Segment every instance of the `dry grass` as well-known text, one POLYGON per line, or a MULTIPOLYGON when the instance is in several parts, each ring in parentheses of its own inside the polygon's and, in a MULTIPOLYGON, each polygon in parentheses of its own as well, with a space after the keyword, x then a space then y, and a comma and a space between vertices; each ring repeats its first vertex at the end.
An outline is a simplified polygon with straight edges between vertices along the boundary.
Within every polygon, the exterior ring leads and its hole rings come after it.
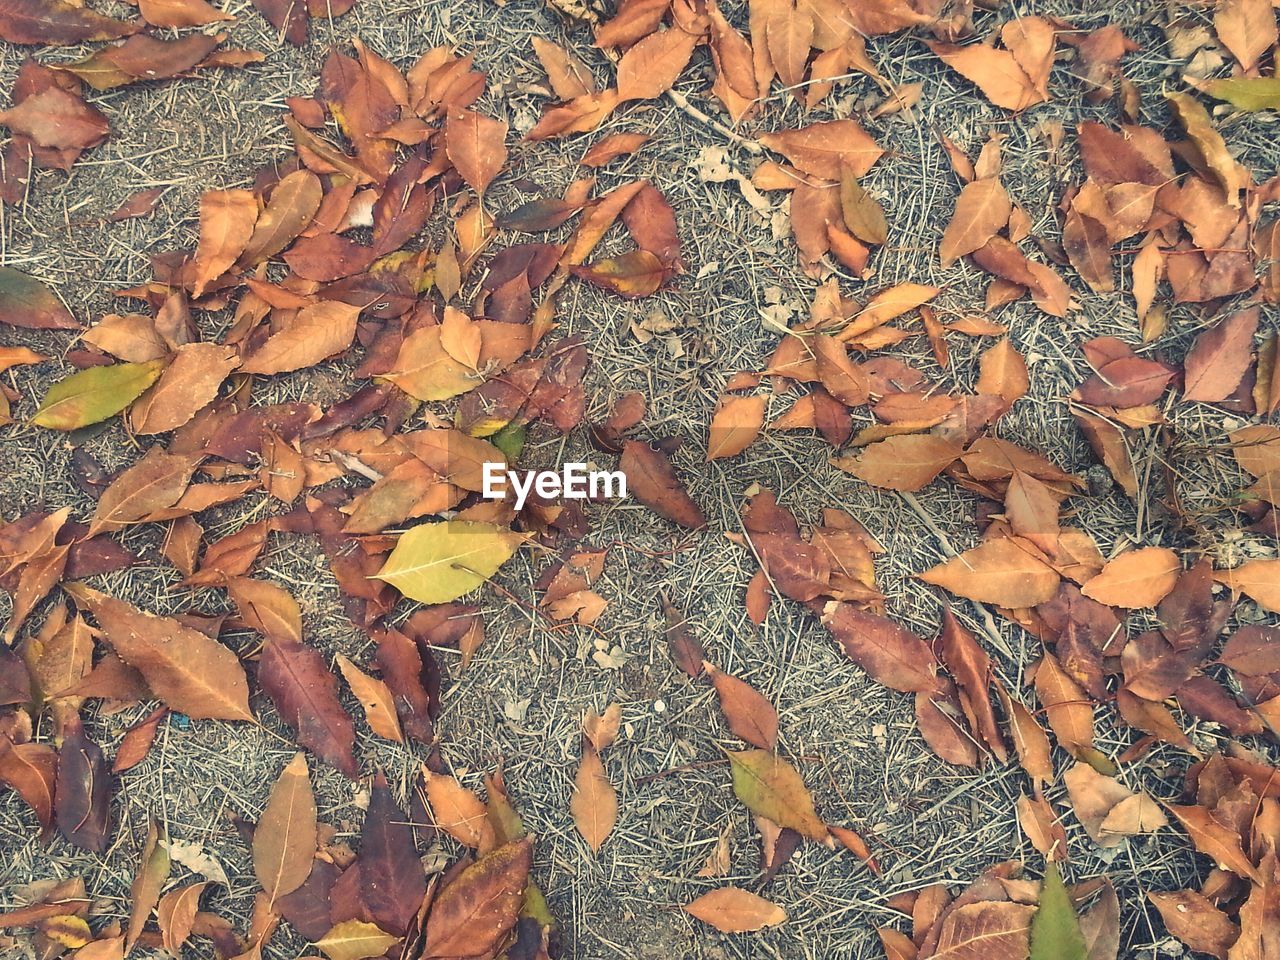
MULTIPOLYGON (((918 495, 918 511, 896 495, 871 489, 827 465, 830 448, 799 434, 770 434, 733 461, 701 465, 707 421, 721 386, 733 371, 758 369, 777 339, 758 319, 770 287, 805 305, 816 286, 795 268, 794 248, 746 205, 733 185, 703 183, 691 161, 704 146, 724 146, 745 173, 755 158, 666 99, 621 111, 600 133, 639 129, 655 137, 639 154, 600 173, 600 190, 639 175, 652 179, 675 206, 691 272, 671 289, 637 306, 572 284, 560 303, 564 331, 584 334, 592 355, 590 410, 598 416, 619 393, 638 388, 650 398, 649 431, 686 439, 675 461, 711 520, 707 533, 684 535, 633 502, 599 509, 589 543, 613 545, 600 591, 611 603, 597 631, 557 628, 528 610, 540 558, 520 556, 497 579, 523 606, 492 590, 482 594, 489 639, 469 671, 459 674, 454 651, 439 652, 449 669, 440 728, 446 760, 467 784, 502 761, 514 800, 539 838, 537 874, 564 926, 568 957, 845 958, 879 955, 871 927, 889 921, 888 896, 936 882, 960 884, 997 859, 1035 856, 1018 834, 1012 807, 1024 780, 1015 770, 960 771, 933 758, 916 733, 910 699, 872 683, 837 652, 812 616, 781 602, 759 630, 746 619, 741 598, 755 563, 724 539, 751 484, 772 489, 808 523, 826 506, 841 506, 866 524, 887 548, 879 569, 894 617, 926 634, 936 627, 938 598, 909 576, 973 541, 973 498, 941 482, 918 495), (789 923, 754 937, 722 937, 680 913, 679 906, 720 881, 694 878, 722 829, 733 833, 732 883, 754 883, 759 844, 747 813, 733 797, 717 746, 733 746, 708 688, 686 682, 666 660, 656 599, 661 590, 683 606, 714 661, 751 681, 779 706, 784 751, 796 757, 825 817, 871 837, 888 871, 879 881, 849 856, 806 845, 765 894, 788 909, 789 923), (625 735, 605 760, 622 798, 619 825, 597 859, 575 833, 568 812, 582 710, 621 702, 625 735), (656 307, 680 322, 681 356, 630 334, 630 323, 656 307), (624 665, 604 669, 590 657, 600 635, 627 655, 624 665)), ((569 44, 606 80, 608 72, 581 29, 567 29, 539 0, 418 2, 364 0, 337 24, 318 23, 302 51, 279 45, 249 3, 233 0, 232 43, 268 52, 265 64, 95 97, 112 119, 113 138, 65 176, 42 173, 27 203, 3 213, 2 260, 53 282, 82 321, 114 309, 111 292, 145 278, 149 253, 192 244, 200 190, 247 183, 255 167, 289 151, 280 116, 286 95, 310 93, 326 46, 357 36, 404 68, 435 43, 472 51, 492 82, 486 108, 527 130, 542 100, 523 85, 542 81, 528 42, 535 33, 569 44), (106 226, 100 219, 133 191, 169 186, 154 218, 106 226)), ((104 858, 89 858, 59 840, 41 848, 27 812, 12 794, 0 795, 0 907, 32 879, 83 874, 104 918, 122 918, 148 812, 166 820, 171 836, 201 843, 223 863, 232 883, 208 897, 207 906, 244 925, 255 881, 231 817, 256 818, 270 782, 293 750, 269 704, 257 697, 262 729, 214 723, 166 724, 149 759, 118 781, 116 843, 104 858)), ((1085 106, 1066 68, 1055 73, 1055 102, 1016 118, 991 107, 908 36, 872 41, 869 52, 890 81, 926 83, 918 111, 867 125, 889 152, 866 184, 888 207, 894 244, 877 255, 873 279, 843 284, 856 295, 904 280, 944 284, 942 312, 980 309, 986 279, 967 263, 941 272, 934 251, 959 189, 932 131, 939 128, 975 151, 991 131, 1005 134, 1006 183, 1047 240, 1058 234, 1052 208, 1075 168, 1049 162, 1036 129, 1043 121, 1111 117, 1111 108, 1085 106)), ((1033 390, 997 430, 1078 471, 1092 463, 1062 400, 1085 371, 1076 343, 1096 334, 1135 335, 1131 297, 1081 295, 1082 310, 1061 322, 1018 302, 999 315, 1031 363, 1033 390)), ((1174 830, 1131 842, 1107 863, 1068 816, 1077 878, 1108 869, 1125 907, 1122 955, 1150 955, 1161 928, 1145 909, 1144 891, 1187 885, 1199 868, 1174 830)), ((300 598, 310 643, 366 661, 368 641, 345 623, 325 560, 312 541, 274 538, 256 569, 300 598)), ((42 505, 92 509, 70 480, 68 440, 50 433, 9 429, 0 439, 0 510, 6 518, 42 505)), ((1177 469, 1193 503, 1216 505, 1231 488, 1219 411, 1175 408, 1177 469)), ((140 528, 124 537, 145 562, 106 579, 103 589, 156 611, 221 608, 221 596, 175 589, 176 574, 157 556, 157 531, 140 528)), ((1171 537, 1156 470, 1150 500, 1141 514, 1120 494, 1077 500, 1080 519, 1106 552, 1132 539, 1171 537)), ((1142 83, 1149 122, 1164 125, 1158 85, 1171 68, 1138 3, 1116 3, 1108 15, 1146 47, 1127 67, 1142 83)), ((554 194, 571 180, 587 139, 515 147, 507 184, 525 177, 554 194)), ((980 344, 955 338, 953 368, 938 370, 921 336, 892 351, 949 387, 972 388, 980 344)), ((264 383, 259 399, 332 399, 351 387, 341 366, 264 383)), ((358 830, 363 789, 322 766, 317 774, 322 816, 346 831, 358 830)), ((1176 795, 1184 754, 1158 747, 1124 774, 1165 799, 1176 795)), ((411 750, 363 736, 358 748, 365 771, 381 765, 402 792, 418 764, 411 750)), ((1277 146, 1264 118, 1232 122, 1230 139, 1260 171, 1274 168, 1277 146)), ((1036 647, 1000 620, 999 674, 1017 687, 1036 647)), ((110 469, 138 456, 116 424, 82 441, 110 469)), ((540 440, 532 455, 545 460, 598 459, 579 436, 540 440)), ((1194 309, 1177 308, 1167 337, 1148 348, 1178 355, 1200 322, 1194 309)), ((91 714, 91 732, 110 747, 145 708, 91 714)), ((809 123, 792 101, 775 95, 760 120, 761 130, 809 123)), ((215 517, 210 532, 229 532, 273 507, 253 498, 215 517)), ((852 77, 834 108, 842 116, 878 94, 870 80, 852 77)), ((677 88, 708 112, 704 54, 677 88)), ((66 338, 0 329, 0 339, 57 352, 66 338)), ((284 927, 265 953, 272 958, 296 957, 305 946, 284 927)), ((0 46, 0 87, 11 79, 23 52, 0 46)), ((1103 723, 1100 747, 1116 753, 1134 738, 1103 723)), ((9 374, 25 398, 43 393, 35 372, 9 374)), ((1064 3, 1019 5, 1020 12, 1079 13, 1064 3)), ((519 196, 510 185, 494 193, 499 210, 519 196)), ((206 335, 216 335, 226 318, 203 317, 206 335)), ((228 643, 248 651, 253 637, 230 635, 228 643)), ((43 61, 70 59, 77 51, 47 51, 43 61)), ((1197 728, 1193 736, 1208 747, 1217 735, 1197 728)), ((741 20, 745 3, 725 4, 741 20)))

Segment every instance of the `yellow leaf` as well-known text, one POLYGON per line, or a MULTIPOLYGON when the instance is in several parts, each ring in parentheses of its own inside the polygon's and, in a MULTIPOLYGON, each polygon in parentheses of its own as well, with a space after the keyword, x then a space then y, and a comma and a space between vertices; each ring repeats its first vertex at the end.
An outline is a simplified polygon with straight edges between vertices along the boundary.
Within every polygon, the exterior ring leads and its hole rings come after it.
POLYGON ((332 960, 361 960, 382 955, 393 945, 399 942, 399 938, 387 934, 374 924, 356 920, 350 920, 336 925, 320 940, 314 944, 332 960))
POLYGON ((423 523, 404 533, 376 577, 391 584, 407 597, 428 604, 444 603, 456 599, 477 588, 496 572, 512 555, 524 538, 519 534, 497 525, 472 521, 452 520, 439 523, 423 523))

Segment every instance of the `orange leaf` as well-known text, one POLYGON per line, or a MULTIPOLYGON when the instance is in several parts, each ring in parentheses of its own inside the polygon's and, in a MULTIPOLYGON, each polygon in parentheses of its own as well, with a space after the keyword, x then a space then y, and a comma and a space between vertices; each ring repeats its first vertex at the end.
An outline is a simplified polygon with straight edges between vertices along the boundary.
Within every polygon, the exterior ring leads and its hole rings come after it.
POLYGON ((717 409, 710 425, 710 433, 706 461, 731 457, 740 453, 754 441, 762 428, 767 397, 762 396, 732 396, 724 399, 717 409))
POLYGON ((874 486, 901 491, 916 491, 924 487, 959 457, 964 446, 957 440, 930 434, 903 434, 866 446, 859 457, 835 458, 831 464, 874 486))
POLYGON ((200 236, 191 269, 192 296, 199 298, 209 284, 228 270, 242 253, 251 238, 258 215, 257 199, 250 190, 207 191, 200 199, 200 236))
POLYGON ((919 575, 920 579, 970 599, 1012 608, 1028 607, 1048 601, 1056 592, 1060 577, 1056 572, 1021 546, 1016 538, 1005 537, 990 540, 919 575))
POLYGON ((689 61, 700 38, 677 27, 652 33, 632 46, 617 64, 617 89, 619 101, 656 98, 671 88, 689 61))
POLYGON ((738 933, 751 932, 782 923, 787 919, 787 914, 780 907, 748 891, 732 886, 728 886, 711 891, 701 896, 683 908, 686 912, 725 933, 738 933))
POLYGON ((989 177, 966 184, 961 191, 951 221, 944 232, 940 247, 941 266, 945 269, 957 259, 982 247, 1008 222, 1012 207, 1007 192, 998 178, 989 177))
POLYGON ((1132 609, 1155 606, 1172 591, 1182 570, 1177 554, 1168 548, 1158 547, 1146 547, 1121 553, 1109 561, 1100 573, 1086 582, 1081 591, 1085 596, 1102 603, 1132 609))

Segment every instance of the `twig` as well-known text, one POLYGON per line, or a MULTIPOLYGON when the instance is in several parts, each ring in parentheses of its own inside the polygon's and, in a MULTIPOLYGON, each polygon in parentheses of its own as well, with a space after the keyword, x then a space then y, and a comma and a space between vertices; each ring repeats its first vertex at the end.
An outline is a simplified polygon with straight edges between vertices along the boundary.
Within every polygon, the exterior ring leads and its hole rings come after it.
POLYGON ((665 94, 671 102, 692 118, 714 129, 721 134, 739 145, 749 152, 755 155, 760 155, 764 152, 762 147, 757 141, 743 137, 728 127, 694 106, 685 95, 669 88, 665 94))

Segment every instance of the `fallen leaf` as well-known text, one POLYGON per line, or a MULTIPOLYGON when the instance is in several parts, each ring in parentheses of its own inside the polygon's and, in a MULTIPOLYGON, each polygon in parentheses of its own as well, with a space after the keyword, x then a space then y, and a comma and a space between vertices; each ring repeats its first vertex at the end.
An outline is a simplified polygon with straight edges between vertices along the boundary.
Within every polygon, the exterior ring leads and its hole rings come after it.
POLYGON ((264 343, 245 358, 240 370, 244 373, 273 374, 302 369, 316 364, 347 349, 354 339, 360 308, 337 301, 327 300, 301 309, 285 328, 271 335, 264 343))
POLYGON ((710 425, 706 459, 710 461, 734 456, 746 449, 757 437, 763 425, 766 402, 765 396, 729 396, 718 405, 710 425))
POLYGON ((1029 377, 1025 361, 1021 355, 1008 339, 1003 339, 985 351, 979 361, 979 378, 975 388, 976 393, 1001 397, 1008 407, 1025 395, 1029 388, 1029 377))
POLYGON ((458 598, 481 586, 511 557, 524 539, 519 533, 487 523, 459 520, 419 524, 402 535, 376 577, 390 584, 406 596, 423 603, 444 603, 458 598))
POLYGON ((624 297, 633 298, 648 296, 659 289, 666 277, 666 269, 658 257, 648 250, 641 249, 590 264, 571 266, 570 271, 573 275, 594 285, 624 297))
POLYGON ((263 646, 258 669, 258 682, 271 699, 282 719, 295 731, 298 742, 352 779, 356 778, 359 770, 352 753, 355 737, 352 722, 341 706, 337 693, 337 681, 317 651, 298 640, 284 637, 273 637, 263 646))
POLYGON ((877 681, 902 692, 931 692, 937 685, 934 669, 935 661, 923 639, 889 619, 863 610, 852 604, 832 601, 823 608, 822 621, 849 658, 855 662, 877 681))
POLYGON ((339 654, 337 660, 340 671, 365 712, 366 721, 376 735, 397 742, 403 742, 403 735, 395 709, 393 695, 387 684, 362 671, 346 656, 339 654))
POLYGON ((1221 869, 1230 871, 1241 877, 1262 883, 1261 875, 1242 848, 1240 834, 1235 828, 1225 825, 1215 818, 1212 812, 1200 806, 1168 804, 1167 808, 1177 819, 1189 835, 1196 850, 1210 858, 1221 869))
POLYGON ((1040 892, 1038 908, 1032 918, 1030 934, 1030 960, 1088 960, 1086 945, 1075 910, 1055 862, 1049 861, 1046 867, 1046 873, 1040 892))
POLYGON ((731 763, 735 795, 754 813, 782 826, 790 828, 808 838, 821 841, 827 836, 827 829, 815 812, 812 798, 800 775, 785 761, 770 752, 762 750, 726 751, 731 763))
POLYGON ((149 715, 127 730, 116 753, 112 766, 112 773, 118 774, 130 769, 143 761, 149 752, 160 725, 170 713, 167 707, 160 707, 153 711, 149 715))
POLYGON ((783 909, 751 892, 732 886, 726 886, 704 894, 682 908, 687 913, 725 933, 739 933, 752 932, 782 923, 788 918, 783 909))
POLYGON ((268 202, 258 217, 248 241, 236 259, 245 266, 253 266, 279 254, 310 225, 321 204, 323 191, 319 178, 308 170, 297 170, 284 176, 272 189, 268 202))
POLYGON ((317 844, 317 812, 305 756, 298 752, 285 767, 272 788, 265 808, 254 831, 252 848, 254 871, 271 904, 300 887, 311 872, 317 844))
POLYGON ((1223 0, 1214 11, 1214 26, 1219 39, 1238 62, 1242 71, 1248 73, 1256 67, 1261 57, 1275 45, 1277 40, 1276 17, 1269 0, 1223 0))
POLYGON ((427 889, 425 874, 414 845, 413 832, 408 819, 393 799, 384 777, 380 773, 375 777, 361 835, 359 865, 360 903, 369 916, 384 929, 397 934, 405 934, 421 905, 427 889))
POLYGON ((185 424, 216 398, 221 384, 240 363, 234 348, 212 343, 187 343, 179 347, 157 381, 130 406, 129 418, 135 433, 145 435, 169 432, 185 424))
POLYGON ((494 829, 488 819, 486 805, 475 793, 459 784, 453 777, 431 772, 424 767, 422 774, 434 824, 462 844, 486 853, 493 848, 495 839, 494 829))
POLYGON ((450 111, 445 120, 445 143, 448 156, 462 178, 479 194, 483 195, 489 185, 506 164, 507 152, 505 145, 507 124, 469 110, 450 111))
POLYGON ((0 736, 0 780, 12 788, 33 811, 43 834, 47 834, 54 823, 54 797, 57 772, 58 755, 49 745, 32 743, 13 744, 6 736, 0 736))
POLYGON ((759 139, 761 144, 783 155, 802 171, 813 176, 838 182, 846 172, 857 179, 863 177, 883 154, 882 150, 866 132, 852 119, 816 123, 802 129, 763 134, 759 139))
POLYGON ((627 478, 627 488, 630 495, 662 516, 690 529, 696 529, 705 525, 706 521, 701 509, 688 494, 665 454, 640 441, 626 440, 618 466, 627 478))
POLYGON ((1048 601, 1056 592, 1060 578, 1056 572, 1019 545, 1015 538, 1003 537, 990 540, 919 575, 920 579, 972 600, 1013 608, 1027 607, 1048 601))
POLYGON ((942 268, 947 268, 958 259, 983 247, 1008 222, 1012 206, 1005 188, 998 178, 990 177, 966 183, 960 193, 952 219, 944 232, 939 250, 942 268))
POLYGON ((1132 609, 1155 606, 1172 591, 1182 571, 1181 561, 1171 549, 1159 547, 1145 547, 1121 553, 1108 562, 1101 572, 1083 585, 1081 591, 1086 597, 1105 604, 1132 609))
POLYGON ((157 920, 160 928, 163 948, 178 956, 182 947, 190 937, 199 908, 199 899, 208 885, 207 881, 180 886, 169 891, 160 900, 156 909, 157 920))
POLYGON ((1252 360, 1254 336, 1259 326, 1259 309, 1251 308, 1231 315, 1197 337, 1185 360, 1185 379, 1183 396, 1185 400, 1211 403, 1223 401, 1230 397, 1242 380, 1252 360))
POLYGON ((235 20, 233 17, 218 10, 203 0, 139 0, 138 6, 139 12, 145 21, 153 26, 164 27, 177 27, 200 26, 215 22, 235 20))
POLYGON ((1172 106, 1175 115, 1190 139, 1194 142, 1209 170, 1226 195, 1226 202, 1233 207, 1240 207, 1240 192, 1245 185, 1239 165, 1229 152, 1221 135, 1214 127, 1206 109, 1188 93, 1170 92, 1165 95, 1172 106))
POLYGON ((730 729, 737 737, 761 749, 775 751, 777 743, 778 719, 776 711, 771 703, 747 682, 719 670, 713 665, 704 661, 703 666, 715 689, 730 729))
POLYGON ((506 843, 462 870, 439 893, 428 917, 424 933, 423 958, 469 957, 483 955, 493 950, 515 925, 528 881, 532 854, 532 839, 527 837, 506 843))
POLYGON ((89 368, 73 374, 50 387, 32 420, 35 424, 56 430, 69 431, 108 419, 129 405, 158 379, 165 365, 162 359, 143 363, 124 363, 89 368))
POLYGON ((359 920, 347 920, 333 926, 315 945, 331 960, 362 960, 383 955, 401 939, 383 931, 375 924, 359 920))
POLYGON ((587 742, 584 746, 580 763, 575 778, 575 785, 570 804, 570 808, 576 827, 593 851, 598 852, 616 823, 618 806, 616 792, 608 778, 596 748, 587 742))
MULTIPOLYGON (((12 326, 35 329, 80 329, 79 325, 52 289, 37 279, 8 266, 0 266, 0 323, 12 326)), ((33 0, 10 0, 10 2, 21 2, 34 4, 33 0)), ((83 12, 82 8, 75 8, 68 4, 66 8, 83 12)), ((6 19, 0 15, 0 21, 6 19)))
POLYGON ((874 486, 901 491, 916 491, 922 489, 958 458, 963 451, 963 446, 959 441, 931 434, 902 434, 868 445, 857 458, 851 457, 836 458, 832 461, 833 465, 874 486))
POLYGON ((3 0, 0 4, 0 39, 16 44, 73 45, 91 41, 116 39, 137 31, 142 23, 120 21, 105 17, 83 6, 77 6, 66 0, 3 0))
POLYGON ((146 520, 177 503, 189 486, 199 458, 185 454, 170 454, 160 445, 148 449, 141 459, 124 471, 104 490, 99 498, 86 535, 91 538, 104 531, 113 532, 146 520))
POLYGON ((1167 822, 1159 807, 1145 793, 1135 793, 1113 778, 1104 776, 1096 771, 1088 763, 1077 763, 1065 772, 1063 778, 1076 814, 1089 836, 1100 846, 1107 848, 1119 846, 1131 835, 1150 833, 1163 827, 1167 822))
POLYGON ((937 936, 935 952, 931 956, 940 960, 1012 960, 1029 956, 1030 927, 1037 907, 1005 901, 985 901, 960 905, 944 913, 937 936))
POLYGON ((126 603, 79 584, 65 586, 79 605, 93 615, 107 640, 119 657, 142 674, 151 690, 172 709, 196 719, 254 720, 248 706, 248 688, 243 669, 234 653, 206 635, 175 620, 146 613, 126 603))
POLYGON ((228 270, 241 255, 252 237, 258 214, 257 202, 251 190, 209 190, 200 197, 200 236, 192 266, 192 296, 199 298, 209 284, 228 270))
POLYGON ((947 43, 927 42, 930 49, 950 67, 975 84, 993 105, 1019 112, 1047 100, 1048 96, 1036 88, 1036 84, 1020 65, 1014 54, 1008 50, 998 50, 981 43, 962 46, 947 43))
POLYGON ((57 754, 56 785, 53 793, 55 818, 59 830, 71 843, 85 851, 101 855, 108 849, 109 835, 111 778, 101 750, 85 733, 78 715, 72 715, 57 754))
POLYGON ((161 891, 169 876, 171 863, 167 847, 167 838, 162 834, 160 826, 153 817, 150 822, 139 865, 130 889, 131 908, 124 946, 126 955, 137 942, 150 915, 159 902, 161 891))
POLYGON ((620 102, 639 99, 652 99, 660 96, 673 85, 681 72, 688 63, 700 38, 678 27, 653 32, 630 47, 619 61, 617 67, 617 93, 620 102))
POLYGON ((1193 889, 1169 892, 1149 891, 1146 896, 1159 911, 1168 931, 1192 950, 1207 953, 1221 960, 1227 960, 1229 950, 1240 936, 1240 928, 1210 900, 1193 889))

